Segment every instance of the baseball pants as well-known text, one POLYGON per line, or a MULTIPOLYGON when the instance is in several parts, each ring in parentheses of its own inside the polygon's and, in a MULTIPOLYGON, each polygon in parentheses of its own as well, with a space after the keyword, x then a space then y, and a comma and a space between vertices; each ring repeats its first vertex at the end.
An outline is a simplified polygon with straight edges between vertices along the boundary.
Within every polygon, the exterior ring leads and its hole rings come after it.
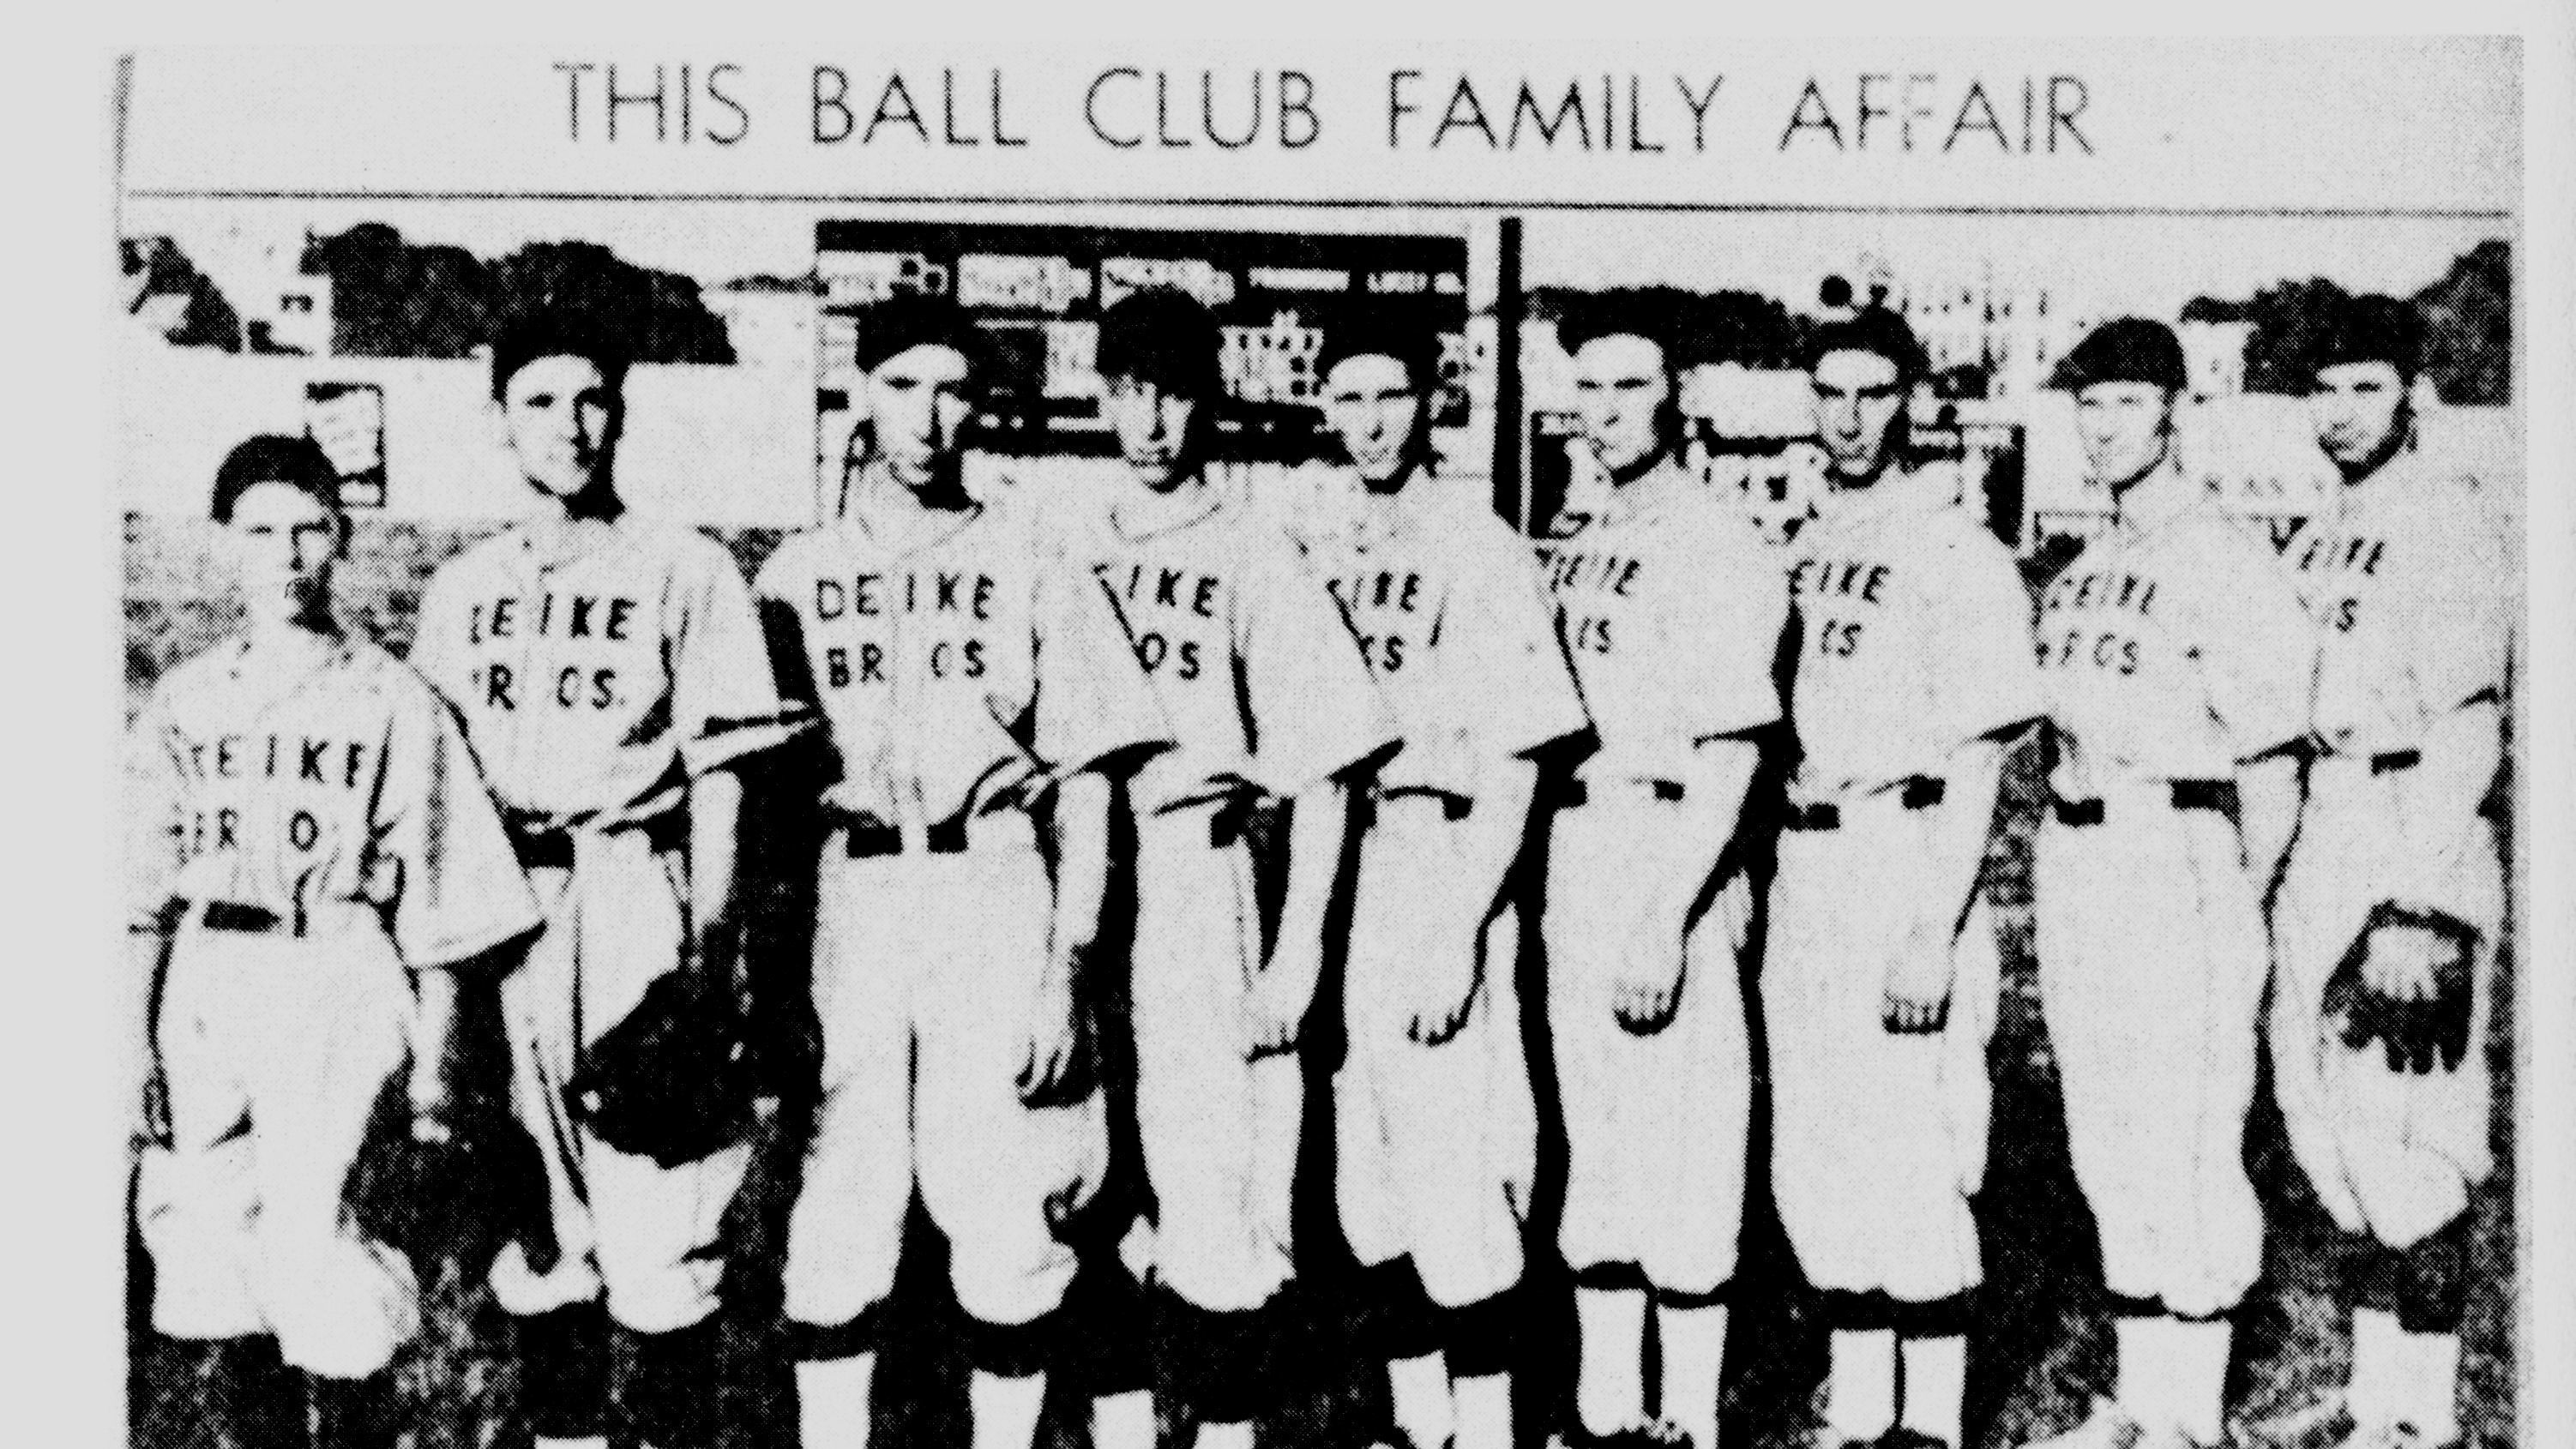
POLYGON ((138 1191, 140 1229, 155 1266, 154 1327, 173 1338, 218 1339, 273 1332, 285 1362, 320 1375, 355 1380, 382 1369, 419 1328, 418 1291, 412 1268, 399 1253, 362 1235, 341 1200, 379 1094, 406 1062, 413 997, 407 975, 370 906, 330 910, 306 936, 240 933, 186 925, 174 943, 155 1035, 167 1080, 172 1142, 145 1152, 138 1191))
POLYGON ((1293 1052, 1246 1061, 1246 997, 1264 955, 1249 844, 1219 825, 1220 811, 1211 803, 1146 814, 1139 818, 1132 986, 1138 1074, 1136 1109, 1147 1179, 1156 1200, 1155 1272, 1187 1304, 1224 1313, 1260 1307, 1292 1277, 1291 1191, 1299 1139, 1303 1073, 1293 1052))
POLYGON ((2414 827, 2458 830, 2467 843, 2444 880, 2409 879, 2405 770, 2373 774, 2368 760, 2328 755, 2313 764, 2307 813, 2274 911, 2282 969, 2270 1022, 2276 1089, 2295 1154, 2325 1205, 2347 1231, 2366 1231, 2400 1249, 2427 1237, 2466 1211, 2469 1189, 2491 1172, 2489 1078, 2484 1048, 2493 994, 2494 943, 2504 912, 2502 868, 2492 828, 2485 820, 2421 822, 2414 827), (2349 1050, 2321 1013, 2325 982, 2357 939, 2373 906, 2389 900, 2438 902, 2480 932, 2471 971, 2474 994, 2469 1047, 2456 1069, 2419 1075, 2389 1070, 2377 1042, 2349 1050))
POLYGON ((796 1321, 827 1327, 847 1324, 891 1294, 905 1217, 916 1184, 930 1216, 951 1242, 950 1271, 959 1304, 974 1318, 1003 1326, 1028 1323, 1058 1306, 1078 1264, 1054 1230, 1098 1185, 1107 1150, 1100 1097, 1032 1112, 1021 1104, 1017 1080, 1025 1059, 1027 1006, 1045 965, 1054 896, 1029 816, 1011 811, 979 822, 964 850, 849 857, 842 831, 828 839, 821 867, 813 974, 814 1002, 823 1037, 822 1096, 791 1225, 785 1277, 786 1312, 796 1321))
POLYGON ((2074 1172, 2097 1221, 2107 1287, 2131 1299, 2160 1300, 2174 1314, 2205 1317, 2235 1306, 2260 1272, 2262 1220, 2241 1150, 2255 1078, 2257 1017, 2269 967, 2269 944, 2256 884, 2245 871, 2236 827, 2217 809, 2175 809, 2169 781, 2131 779, 2104 792, 2099 823, 2073 825, 2054 814, 2044 822, 2036 847, 2035 939, 2046 1023, 2058 1062, 2074 1172))
POLYGON ((1978 1232, 1968 1201, 1983 1181, 1991 1095, 1985 1052, 1994 1023, 1998 965, 1991 922, 1980 905, 1955 942, 1943 941, 1953 963, 1949 1016, 1939 1034, 1895 1034, 1884 1029, 1882 1007, 1887 970, 1927 903, 1927 858, 1940 807, 1907 811, 1893 791, 1841 804, 1839 828, 1788 830, 1779 839, 1761 987, 1773 1097, 1772 1191, 1807 1279, 1819 1289, 1886 1293, 1901 1301, 1922 1302, 1963 1293, 1981 1280, 1978 1232))
POLYGON ((1534 1174, 1536 1121, 1520 1038, 1520 1010, 1514 980, 1519 925, 1508 910, 1487 929, 1492 884, 1466 869, 1439 800, 1412 796, 1376 801, 1361 852, 1346 968, 1347 1058, 1336 1079, 1337 1201, 1345 1237, 1363 1266, 1409 1256, 1432 1302, 1447 1308, 1481 1302, 1514 1286, 1522 1270, 1521 1216, 1534 1174), (1429 1047, 1407 1038, 1416 996, 1407 985, 1429 962, 1481 961, 1465 1024, 1450 1039, 1429 1047))
POLYGON ((669 1168, 609 1146, 572 1119, 564 1093, 581 1051, 634 1009, 653 980, 680 967, 686 929, 686 879, 681 855, 658 850, 643 829, 578 832, 570 869, 539 865, 526 873, 546 919, 522 962, 501 984, 502 1009, 513 1047, 513 1104, 544 1161, 556 1244, 568 1262, 590 1261, 605 1284, 609 1316, 636 1333, 657 1334, 692 1326, 713 1313, 725 1264, 712 1248, 720 1222, 749 1165, 750 1145, 738 1144, 669 1168))
POLYGON ((1672 833, 1664 818, 1677 804, 1623 791, 1559 811, 1553 821, 1542 929, 1548 960, 1548 1012, 1570 1157, 1559 1247, 1572 1269, 1635 1263, 1655 1288, 1683 1295, 1713 1293, 1734 1273, 1745 1190, 1752 1083, 1749 1034, 1737 961, 1749 915, 1749 888, 1740 876, 1725 883, 1682 940, 1648 942, 1639 937, 1647 887, 1674 874, 1677 863, 1662 857, 1672 833), (1639 966, 1649 976, 1681 968, 1683 983, 1676 1017, 1655 1035, 1632 1035, 1614 1018, 1614 991, 1633 950, 1657 955, 1639 966))

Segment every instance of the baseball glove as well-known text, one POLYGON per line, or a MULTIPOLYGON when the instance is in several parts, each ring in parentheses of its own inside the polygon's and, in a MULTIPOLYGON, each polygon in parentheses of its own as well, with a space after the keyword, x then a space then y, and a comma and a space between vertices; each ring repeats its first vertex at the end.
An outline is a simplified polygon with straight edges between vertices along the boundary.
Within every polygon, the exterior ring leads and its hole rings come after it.
POLYGON ((2471 968, 2476 932, 2453 918, 2385 903, 2376 905, 2324 986, 2323 1012, 2348 1050, 2366 1050, 2375 1039, 2380 1044, 2388 1071, 2426 1075, 2438 1064, 2444 1072, 2455 1071, 2467 1052, 2474 1007, 2471 968), (2448 948, 2435 960, 2432 992, 2419 999, 2394 998, 2372 986, 2366 967, 2377 932, 2397 925, 2425 929, 2443 938, 2448 948))
POLYGON ((665 1168, 701 1158, 740 1139, 752 1121, 758 1074, 735 1000, 702 969, 680 969, 660 977, 647 990, 637 1007, 590 1046, 567 1085, 570 1111, 591 1132, 615 1150, 647 1157, 665 1168))

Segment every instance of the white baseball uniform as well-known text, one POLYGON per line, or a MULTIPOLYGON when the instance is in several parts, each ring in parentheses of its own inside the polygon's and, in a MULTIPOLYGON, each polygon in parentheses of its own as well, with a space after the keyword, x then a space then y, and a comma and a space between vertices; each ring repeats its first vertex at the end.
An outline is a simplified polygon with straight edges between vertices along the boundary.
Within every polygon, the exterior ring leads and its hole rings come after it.
POLYGON ((1985 1054, 1994 1019, 1999 966, 1991 922, 1980 903, 1940 945, 1954 966, 1946 1028, 1933 1034, 1891 1034, 1881 1022, 1888 966, 1927 912, 1963 910, 1964 900, 1932 900, 1929 852, 1942 810, 1991 808, 1988 799, 1931 801, 1918 780, 1939 780, 1954 749, 2044 713, 2032 660, 2029 598, 2001 542, 1950 499, 1946 474, 1930 479, 1893 470, 1864 493, 1833 495, 1788 547, 1790 592, 1799 627, 1790 709, 1801 757, 1790 795, 1804 809, 1779 840, 1761 987, 1773 1091, 1773 1193, 1808 1280, 1819 1287, 1925 1301, 1957 1294, 1981 1281, 1978 1235, 1968 1200, 1983 1180, 1991 1092, 1985 1054))
POLYGON ((1771 666, 1786 623, 1787 597, 1779 566, 1734 507, 1711 494, 1668 458, 1576 529, 1539 547, 1559 633, 1601 748, 1577 770, 1586 802, 1559 810, 1552 821, 1543 927, 1549 965, 1549 1015, 1569 1147, 1569 1179, 1559 1246, 1575 1269, 1635 1262, 1656 1287, 1679 1293, 1714 1292, 1734 1271, 1745 1184, 1752 1068, 1739 966, 1749 902, 1740 872, 1726 881, 1683 940, 1642 941, 1640 927, 1653 905, 1641 893, 1717 862, 1671 861, 1667 813, 1703 783, 1698 747, 1772 724, 1781 714, 1771 666), (1677 1016, 1655 1035, 1630 1035, 1614 1017, 1614 990, 1633 953, 1654 954, 1642 975, 1682 974, 1677 1016))
POLYGON ((1107 1146, 1099 1097, 1031 1112, 1018 1097, 1030 997, 1047 962, 1053 895, 1030 807, 1050 775, 1069 774, 1170 734, 1107 599, 1008 494, 914 540, 880 537, 862 511, 784 542, 756 586, 764 608, 794 619, 797 655, 779 664, 791 695, 811 700, 828 722, 844 790, 865 799, 872 822, 843 817, 827 838, 820 867, 812 991, 823 1037, 822 1101, 791 1226, 785 1280, 788 1316, 825 1327, 848 1322, 890 1294, 913 1186, 950 1242, 951 1278, 964 1309, 988 1323, 1024 1324, 1057 1306, 1076 1266, 1053 1226, 1096 1188, 1107 1146))
POLYGON ((1233 496, 1204 486, 1203 506, 1165 527, 1130 527, 1114 505, 1099 514, 1083 550, 1119 610, 1136 654, 1163 705, 1178 748, 1147 761, 1130 784, 1139 835, 1132 962, 1138 1122, 1148 1179, 1157 1200, 1155 1267, 1160 1279, 1190 1304, 1215 1312, 1257 1308, 1291 1277, 1290 1198, 1301 1118, 1302 1068, 1290 1052, 1245 1061, 1247 991, 1266 958, 1255 892, 1254 858, 1239 829, 1237 776, 1272 798, 1291 798, 1382 751, 1395 737, 1384 706, 1342 618, 1285 533, 1233 496))
POLYGON ((514 526, 443 565, 425 593, 412 659, 456 707, 501 804, 513 816, 547 926, 501 989, 514 1049, 514 1105, 545 1160, 555 1235, 568 1264, 596 1267, 614 1319, 637 1332, 662 1333, 696 1324, 714 1310, 723 1261, 707 1250, 749 1160, 746 1144, 668 1168, 609 1147, 570 1119, 562 1093, 582 1050, 636 1007, 651 982, 680 966, 688 935, 685 802, 690 781, 783 738, 787 731, 749 591, 728 553, 696 531, 624 515, 615 520, 545 521, 514 526))
POLYGON ((2510 530, 2491 488, 2409 446, 2292 538, 2285 553, 2320 629, 2315 727, 2324 752, 2312 763, 2308 807, 2274 913, 2282 970, 2271 1022, 2277 1090, 2294 1148, 2321 1198, 2343 1225, 2404 1248, 2465 1210, 2468 1189, 2491 1171, 2485 1029, 2492 1006, 2492 963, 2506 908, 2496 826, 2476 808, 2491 785, 2501 712, 2467 707, 2505 696, 2518 568, 2510 530), (2446 916, 2474 930, 2472 1036, 2458 1068, 2419 1076, 2389 1071, 2376 1044, 2352 1052, 2320 1017, 2323 986, 2379 902, 2446 916))
POLYGON ((2046 1022, 2058 1061, 2074 1170, 2097 1220, 2108 1287, 2187 1316, 2211 1315, 2237 1303, 2260 1269, 2262 1220, 2241 1152, 2255 1074, 2256 1022, 2270 957, 2260 892, 2215 782, 2232 782, 2240 765, 2305 735, 2314 653, 2308 627, 2278 558, 2169 461, 2121 499, 2121 514, 2052 581, 2042 598, 2037 655, 2051 715, 2066 749, 2052 783, 2060 803, 2043 823, 2036 847, 2036 941, 2046 1022))
POLYGON ((384 1367, 419 1324, 413 1269, 395 1250, 362 1236, 341 1200, 378 1095, 408 1055, 415 994, 406 970, 451 968, 537 925, 536 907, 467 748, 445 706, 414 672, 367 641, 316 641, 311 657, 285 673, 246 663, 246 643, 218 645, 165 676, 133 727, 139 827, 157 836, 138 851, 144 909, 182 903, 154 1036, 166 1075, 172 1139, 143 1158, 137 1215, 156 1268, 154 1326, 178 1338, 222 1338, 273 1331, 286 1362, 330 1377, 361 1378, 384 1367))
POLYGON ((1354 477, 1338 502, 1341 526, 1300 529, 1308 559, 1342 608, 1401 730, 1404 746, 1377 774, 1360 853, 1345 972, 1346 1061, 1336 1080, 1336 1192, 1345 1238, 1366 1266, 1409 1255, 1432 1301, 1454 1307, 1486 1300, 1517 1283, 1523 1265, 1520 1226, 1534 1171, 1536 1128, 1514 979, 1519 923, 1511 910, 1492 918, 1495 881, 1465 867, 1449 801, 1484 810, 1479 774, 1585 728, 1587 721, 1555 638, 1527 543, 1478 499, 1440 478, 1417 476, 1393 499, 1365 501, 1354 477), (1478 962, 1466 1023, 1436 1046, 1410 1040, 1409 974, 1440 958, 1478 962))

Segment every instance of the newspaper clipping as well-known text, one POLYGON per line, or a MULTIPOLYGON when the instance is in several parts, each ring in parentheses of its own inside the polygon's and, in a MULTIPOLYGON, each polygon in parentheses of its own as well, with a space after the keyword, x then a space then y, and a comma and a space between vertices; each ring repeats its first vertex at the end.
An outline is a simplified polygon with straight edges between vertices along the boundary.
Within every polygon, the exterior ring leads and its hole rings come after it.
POLYGON ((127 1430, 134 1448, 1829 1449, 2506 1449, 2526 1443, 2519 1142, 2524 491, 2522 49, 2466 38, 1383 46, 143 52, 119 66, 112 508, 124 519, 124 933, 131 1058, 127 1430))

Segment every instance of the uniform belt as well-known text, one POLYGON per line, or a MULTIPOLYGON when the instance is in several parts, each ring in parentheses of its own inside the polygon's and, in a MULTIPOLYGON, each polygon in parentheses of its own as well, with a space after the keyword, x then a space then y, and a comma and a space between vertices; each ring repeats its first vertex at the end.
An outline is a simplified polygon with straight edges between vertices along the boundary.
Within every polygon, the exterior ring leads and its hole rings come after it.
MULTIPOLYGON (((563 825, 539 815, 513 814, 505 819, 505 827, 521 869, 571 869, 575 863, 576 838, 581 830, 601 827, 563 825)), ((609 831, 631 829, 644 831, 656 852, 681 849, 685 812, 673 810, 641 820, 605 827, 609 831)))
MULTIPOLYGON (((1842 813, 1838 803, 1831 801, 1800 803, 1792 801, 1787 807, 1783 827, 1789 831, 1810 832, 1838 830, 1842 824, 1842 813)), ((1938 777, 1912 776, 1901 781, 1898 793, 1900 807, 1911 812, 1926 809, 1942 802, 1946 795, 1946 781, 1938 777)))
POLYGON ((2422 762, 2421 750, 2413 748, 2406 748, 2398 750, 2376 753, 2369 757, 2370 773, 2374 776, 2402 771, 2414 768, 2422 762))
MULTIPOLYGON (((2176 779, 2168 782, 2168 804, 2175 811, 2209 811, 2235 817, 2239 810, 2239 795, 2234 781, 2213 779, 2176 779)), ((2105 802, 2099 798, 2071 801, 2060 798, 2052 801, 2052 811, 2060 824, 2074 829, 2101 825, 2107 816, 2105 802)))
POLYGON ((294 920, 268 908, 252 904, 220 900, 198 902, 192 914, 203 929, 231 933, 254 934, 290 934, 301 937, 305 934, 305 922, 300 912, 294 920))
MULTIPOLYGON (((902 831, 871 817, 865 820, 851 819, 843 825, 845 854, 852 860, 903 854, 905 849, 902 831)), ((926 834, 927 852, 933 854, 960 854, 968 849, 968 830, 963 816, 929 825, 926 834)))
MULTIPOLYGON (((1565 808, 1579 808, 1592 803, 1595 793, 1590 782, 1576 778, 1562 781, 1554 792, 1556 804, 1565 808)), ((1664 779, 1653 779, 1636 782, 1646 787, 1652 799, 1664 802, 1679 802, 1687 796, 1682 782, 1664 779)), ((1604 791, 1601 798, 1609 798, 1613 792, 1604 791)))

